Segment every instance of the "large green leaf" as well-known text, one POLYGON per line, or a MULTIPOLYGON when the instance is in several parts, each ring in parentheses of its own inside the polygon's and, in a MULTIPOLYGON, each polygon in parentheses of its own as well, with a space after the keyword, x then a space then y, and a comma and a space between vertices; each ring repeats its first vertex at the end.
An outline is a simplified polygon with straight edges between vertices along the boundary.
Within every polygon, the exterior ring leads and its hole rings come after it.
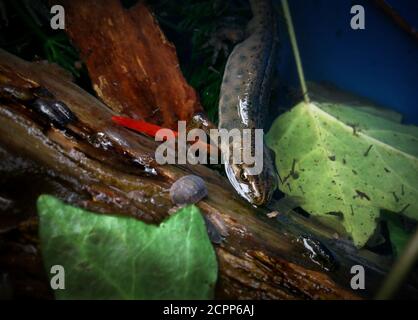
POLYGON ((217 263, 215 253, 208 237, 204 221, 198 208, 192 205, 182 209, 158 226, 146 224, 133 218, 120 217, 94 214, 81 209, 69 206, 50 196, 41 196, 38 201, 38 210, 40 217, 40 228, 41 246, 45 265, 48 272, 53 265, 62 265, 65 270, 65 290, 55 290, 56 298, 61 299, 212 299, 217 276, 217 263))
POLYGON ((381 117, 378 112, 370 112, 371 108, 352 107, 339 103, 300 103, 291 110, 281 116, 276 120, 266 138, 268 146, 276 153, 276 165, 281 179, 279 187, 284 193, 303 198, 303 208, 323 221, 337 228, 343 226, 357 246, 363 246, 374 232, 381 208, 401 213, 413 219, 418 219, 418 128, 401 124, 386 117, 381 117))

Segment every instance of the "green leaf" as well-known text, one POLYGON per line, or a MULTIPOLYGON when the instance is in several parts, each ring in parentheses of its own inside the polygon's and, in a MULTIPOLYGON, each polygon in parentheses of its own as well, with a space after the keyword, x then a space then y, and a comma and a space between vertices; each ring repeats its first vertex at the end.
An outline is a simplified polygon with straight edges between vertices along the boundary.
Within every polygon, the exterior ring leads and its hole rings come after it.
POLYGON ((403 250, 408 242, 409 239, 411 235, 409 234, 398 225, 390 221, 388 221, 388 228, 393 251, 394 251, 395 255, 399 255, 403 250))
POLYGON ((418 128, 401 124, 387 117, 381 117, 367 109, 340 103, 300 103, 291 110, 278 118, 267 135, 266 142, 276 155, 276 165, 281 178, 279 188, 286 194, 303 198, 303 208, 324 222, 338 229, 344 228, 358 247, 363 246, 374 232, 381 209, 402 213, 412 219, 418 219, 418 157, 418 128))
POLYGON ((38 200, 38 210, 40 217, 40 236, 45 267, 48 273, 52 265, 62 265, 65 270, 65 290, 55 290, 56 299, 213 299, 214 288, 217 277, 217 262, 215 253, 209 239, 203 218, 198 208, 192 205, 182 209, 158 226, 146 224, 133 218, 120 217, 96 214, 67 205, 51 196, 41 196, 38 200))
POLYGON ((390 240, 392 247, 393 253, 398 256, 403 251, 406 246, 412 235, 412 232, 406 230, 399 216, 389 212, 384 211, 386 212, 382 212, 384 220, 386 221, 389 233, 390 240))
POLYGON ((331 84, 318 83, 312 82, 308 82, 309 93, 309 97, 313 100, 319 103, 333 103, 349 105, 351 107, 359 109, 362 111, 400 123, 402 120, 402 115, 394 110, 383 108, 377 105, 371 101, 365 98, 357 96, 351 93, 345 91, 331 84))

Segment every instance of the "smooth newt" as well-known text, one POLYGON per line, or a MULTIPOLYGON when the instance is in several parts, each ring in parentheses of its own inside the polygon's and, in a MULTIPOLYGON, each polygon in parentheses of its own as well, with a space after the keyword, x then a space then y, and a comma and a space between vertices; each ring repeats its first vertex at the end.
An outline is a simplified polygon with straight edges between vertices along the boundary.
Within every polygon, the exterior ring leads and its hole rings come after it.
MULTIPOLYGON (((226 67, 222 82, 219 105, 219 129, 231 130, 235 128, 240 129, 263 129, 264 119, 269 103, 276 45, 276 36, 277 30, 274 11, 270 0, 250 0, 253 16, 247 27, 245 40, 235 46, 227 61, 226 67)), ((272 156, 269 149, 263 145, 263 171, 258 175, 250 175, 249 166, 244 163, 233 164, 229 161, 225 161, 225 170, 229 180, 239 194, 254 205, 262 205, 268 203, 276 187, 277 181, 272 156)), ((232 142, 227 146, 222 148, 222 154, 227 154, 225 148, 233 149, 232 142)), ((241 148, 250 148, 253 154, 255 148, 254 143, 241 148)))

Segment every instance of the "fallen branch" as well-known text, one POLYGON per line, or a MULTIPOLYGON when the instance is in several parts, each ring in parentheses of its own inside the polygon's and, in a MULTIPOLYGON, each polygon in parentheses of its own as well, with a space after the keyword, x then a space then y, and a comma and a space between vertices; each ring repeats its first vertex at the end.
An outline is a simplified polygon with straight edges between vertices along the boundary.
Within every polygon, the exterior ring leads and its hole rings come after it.
MULTIPOLYGON (((45 88, 68 106, 79 119, 62 130, 55 128, 23 103, 0 101, 0 145, 15 157, 19 156, 32 162, 34 175, 23 174, 22 193, 33 195, 27 202, 32 211, 32 220, 35 215, 34 205, 36 197, 43 192, 53 194, 68 202, 96 212, 126 214, 151 223, 157 223, 166 217, 172 206, 167 190, 174 181, 185 174, 192 173, 203 176, 208 185, 209 197, 197 204, 206 217, 223 225, 227 235, 225 241, 215 246, 219 262, 219 281, 216 293, 217 298, 324 299, 357 299, 359 295, 350 289, 351 267, 357 263, 366 267, 367 281, 367 290, 361 293, 367 297, 372 296, 387 270, 388 263, 367 251, 356 251, 351 245, 321 237, 328 232, 302 218, 295 216, 284 216, 277 220, 267 219, 265 210, 257 210, 241 200, 223 177, 204 166, 190 166, 158 165, 153 158, 156 143, 146 137, 117 126, 111 122, 112 111, 96 99, 57 73, 51 73, 48 64, 29 63, 0 50, 0 83, 20 87, 34 88, 38 87, 45 88), (311 258, 299 237, 307 235, 314 236, 332 251, 337 267, 329 271, 311 258)), ((10 182, 17 176, 18 168, 3 169, 2 177, 7 176, 10 182)), ((15 227, 19 230, 28 220, 27 213, 20 213, 15 227)), ((18 268, 6 259, 9 273, 29 267, 21 264, 18 268)), ((416 290, 411 285, 402 292, 406 295, 416 294, 416 290)), ((14 203, 19 203, 22 194, 18 193, 14 203)), ((0 258, 0 268, 5 266, 5 259, 0 258)))

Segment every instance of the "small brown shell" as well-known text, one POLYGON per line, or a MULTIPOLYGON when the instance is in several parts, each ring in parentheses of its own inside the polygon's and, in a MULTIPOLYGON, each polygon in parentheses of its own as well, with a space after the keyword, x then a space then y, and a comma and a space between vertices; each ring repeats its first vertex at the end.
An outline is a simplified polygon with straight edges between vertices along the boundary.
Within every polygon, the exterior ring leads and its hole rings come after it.
POLYGON ((170 189, 170 197, 172 202, 177 205, 193 204, 198 202, 208 195, 206 184, 201 177, 194 175, 188 175, 181 178, 174 182, 170 189))

